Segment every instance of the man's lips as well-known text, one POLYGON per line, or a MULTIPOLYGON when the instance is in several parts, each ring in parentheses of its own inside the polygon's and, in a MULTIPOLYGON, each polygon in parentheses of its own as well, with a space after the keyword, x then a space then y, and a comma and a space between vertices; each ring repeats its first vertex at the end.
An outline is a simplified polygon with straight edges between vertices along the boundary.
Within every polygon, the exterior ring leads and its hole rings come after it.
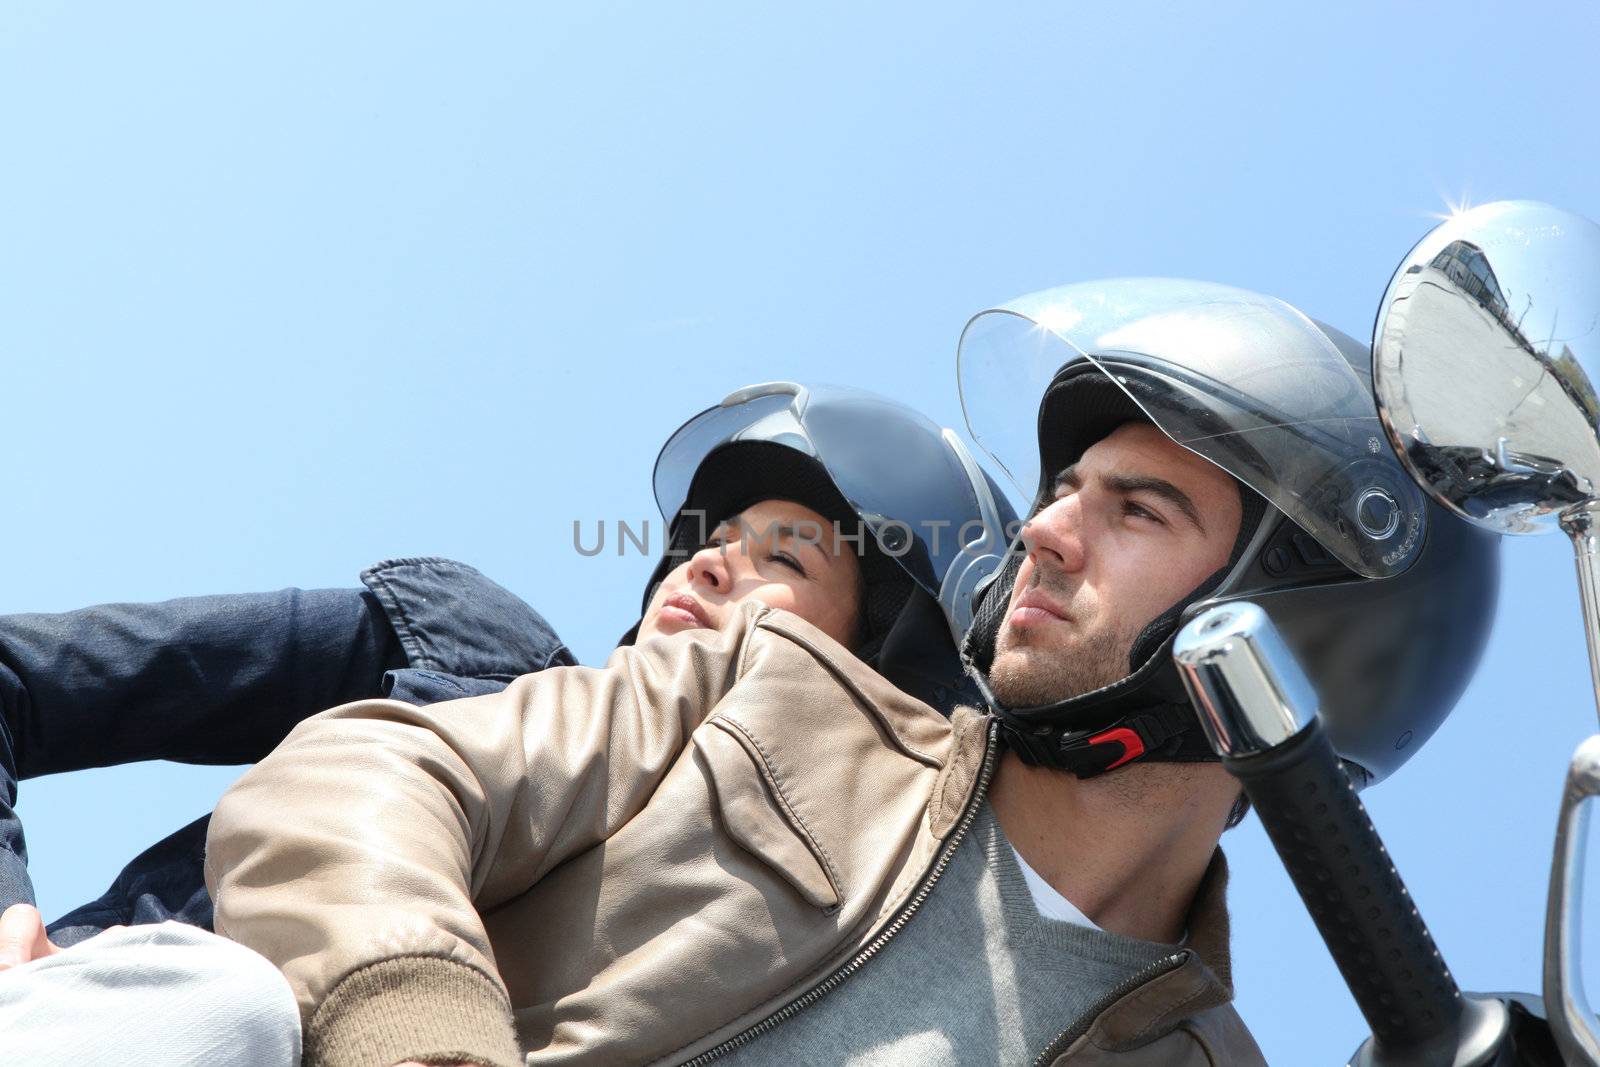
POLYGON ((1015 626, 1041 625, 1068 621, 1069 617, 1066 612, 1047 596, 1034 589, 1030 589, 1014 604, 1008 618, 1008 624, 1015 626))
POLYGON ((707 616, 703 607, 693 598, 684 594, 674 594, 666 597, 657 613, 665 620, 675 621, 688 626, 712 628, 712 624, 707 616))

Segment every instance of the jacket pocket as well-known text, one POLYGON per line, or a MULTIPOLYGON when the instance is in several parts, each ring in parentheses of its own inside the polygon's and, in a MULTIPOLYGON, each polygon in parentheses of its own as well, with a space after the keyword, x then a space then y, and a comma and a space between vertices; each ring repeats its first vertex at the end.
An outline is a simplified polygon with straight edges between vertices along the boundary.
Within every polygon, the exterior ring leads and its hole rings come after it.
POLYGON ((708 770, 726 832, 742 847, 771 868, 811 904, 828 912, 838 908, 841 898, 838 883, 825 854, 787 800, 757 744, 738 727, 721 719, 709 719, 691 738, 708 770))

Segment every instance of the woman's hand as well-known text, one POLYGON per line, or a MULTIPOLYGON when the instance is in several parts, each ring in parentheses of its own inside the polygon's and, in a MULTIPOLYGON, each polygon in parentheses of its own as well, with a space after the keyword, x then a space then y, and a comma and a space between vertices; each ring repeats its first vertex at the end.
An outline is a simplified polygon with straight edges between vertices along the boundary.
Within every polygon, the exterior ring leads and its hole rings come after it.
POLYGON ((49 941, 41 914, 33 905, 19 903, 8 908, 0 916, 0 972, 29 962, 58 954, 65 950, 49 941))

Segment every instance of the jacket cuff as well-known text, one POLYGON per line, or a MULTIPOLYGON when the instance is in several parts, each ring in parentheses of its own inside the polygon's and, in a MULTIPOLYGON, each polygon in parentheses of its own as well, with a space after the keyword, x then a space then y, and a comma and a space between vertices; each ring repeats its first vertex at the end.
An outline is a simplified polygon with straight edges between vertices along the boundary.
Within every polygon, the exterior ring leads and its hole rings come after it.
POLYGON ((313 1014, 305 1033, 305 1067, 390 1067, 408 1060, 430 1063, 464 1062, 492 1067, 521 1067, 523 1061, 506 997, 499 985, 479 971, 463 963, 436 957, 404 957, 385 960, 356 970, 338 983, 313 1014))

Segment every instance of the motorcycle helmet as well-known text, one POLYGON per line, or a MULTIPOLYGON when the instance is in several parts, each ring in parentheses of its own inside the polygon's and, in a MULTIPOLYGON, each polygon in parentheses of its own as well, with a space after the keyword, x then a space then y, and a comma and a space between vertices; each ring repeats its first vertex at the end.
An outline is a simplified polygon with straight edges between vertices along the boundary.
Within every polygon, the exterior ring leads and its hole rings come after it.
POLYGON ((1018 539, 980 601, 962 653, 1015 750, 1028 761, 1092 776, 1133 761, 1214 760, 1170 657, 1172 640, 1184 620, 1210 604, 1246 597, 1266 610, 1320 693, 1324 728, 1360 786, 1392 774, 1434 732, 1459 698, 1487 641, 1498 588, 1497 539, 1432 503, 1400 466, 1382 431, 1371 389, 1371 356, 1367 346, 1271 297, 1212 283, 1167 279, 1119 279, 1061 286, 979 314, 966 325, 958 352, 958 379, 969 431, 1039 511, 1053 498, 1053 477, 1123 422, 1144 421, 1235 478, 1245 507, 1229 562, 1142 631, 1133 646, 1126 677, 1094 691, 1036 707, 1001 707, 986 682, 1023 550, 1018 539))
POLYGON ((645 587, 643 611, 668 573, 705 544, 719 525, 762 499, 786 499, 805 505, 827 519, 860 554, 863 579, 863 638, 855 653, 904 690, 947 713, 959 702, 973 702, 978 696, 962 666, 956 646, 971 622, 976 591, 1001 563, 1007 543, 1020 524, 1006 496, 980 467, 957 435, 903 405, 873 393, 844 387, 776 382, 745 387, 685 423, 667 441, 657 458, 653 478, 656 501, 668 528, 667 547, 645 587))

